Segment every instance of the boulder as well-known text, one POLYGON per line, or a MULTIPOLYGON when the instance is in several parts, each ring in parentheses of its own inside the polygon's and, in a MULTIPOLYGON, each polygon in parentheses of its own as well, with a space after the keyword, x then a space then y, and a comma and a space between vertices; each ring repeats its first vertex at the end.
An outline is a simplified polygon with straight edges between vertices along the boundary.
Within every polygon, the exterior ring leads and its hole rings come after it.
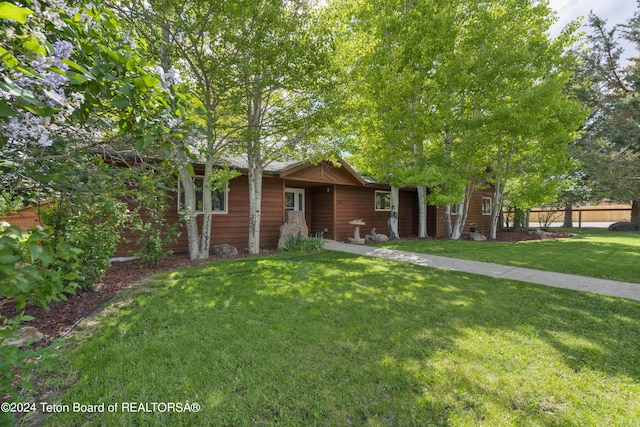
POLYGON ((609 231, 640 231, 640 225, 636 223, 632 222, 622 221, 623 222, 618 222, 611 224, 608 228, 609 231))
POLYGON ((34 327, 30 326, 23 326, 15 335, 18 337, 14 339, 6 339, 5 344, 19 347, 23 347, 29 344, 38 342, 43 339, 44 335, 34 327))
POLYGON ((228 257, 234 257, 238 256, 238 252, 237 248, 234 247, 227 244, 223 244, 219 245, 215 245, 212 249, 212 251, 215 256, 228 257))
POLYGON ((366 235, 365 238, 365 243, 385 242, 389 241, 389 237, 383 234, 378 234, 374 235, 366 235))
POLYGON ((482 234, 478 232, 473 232, 468 235, 469 240, 478 241, 486 241, 487 239, 487 237, 482 234))
POLYGON ((383 234, 380 234, 376 233, 376 231, 375 227, 371 229, 371 234, 365 236, 365 243, 367 243, 384 242, 389 241, 389 237, 383 234))
POLYGON ((306 223, 303 211, 287 211, 287 222, 280 227, 280 235, 278 243, 278 248, 280 248, 284 243, 288 241, 291 236, 302 237, 306 238, 309 234, 308 227, 306 223))

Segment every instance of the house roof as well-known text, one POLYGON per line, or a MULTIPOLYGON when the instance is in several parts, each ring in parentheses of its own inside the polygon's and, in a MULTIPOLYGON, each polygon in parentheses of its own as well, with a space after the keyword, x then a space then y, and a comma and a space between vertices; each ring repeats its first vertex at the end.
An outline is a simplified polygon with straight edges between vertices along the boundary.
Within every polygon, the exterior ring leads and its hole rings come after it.
MULTIPOLYGON (((308 160, 272 161, 267 164, 263 169, 264 174, 280 177, 287 180, 313 182, 325 184, 365 185, 372 184, 380 184, 363 177, 344 160, 340 158, 333 162, 325 161, 315 164, 308 160)), ((247 160, 242 157, 231 157, 222 159, 218 166, 227 166, 245 172, 249 169, 247 160)))
MULTIPOLYGON (((343 159, 340 158, 334 161, 324 161, 315 164, 308 160, 273 160, 264 166, 263 173, 270 176, 280 177, 284 179, 311 182, 322 184, 337 184, 366 186, 370 185, 375 186, 388 185, 359 174, 356 170, 343 159)), ((140 161, 141 157, 137 151, 129 149, 123 150, 102 149, 98 147, 95 151, 100 153, 103 157, 115 160, 127 160, 140 161)), ((213 164, 217 167, 228 167, 246 173, 250 170, 247 159, 242 156, 226 156, 213 164)), ((204 167, 205 159, 200 159, 194 166, 204 167)), ((149 160, 161 161, 160 157, 149 160)))

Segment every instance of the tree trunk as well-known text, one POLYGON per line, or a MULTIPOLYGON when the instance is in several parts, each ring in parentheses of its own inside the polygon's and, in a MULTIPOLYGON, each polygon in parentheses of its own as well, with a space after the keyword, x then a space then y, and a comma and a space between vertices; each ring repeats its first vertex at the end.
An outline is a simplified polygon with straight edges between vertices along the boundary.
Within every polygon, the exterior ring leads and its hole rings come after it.
POLYGON ((199 231, 197 221, 197 216, 195 210, 196 204, 195 185, 192 178, 185 165, 179 165, 179 175, 184 196, 183 201, 184 216, 186 224, 189 255, 191 261, 193 261, 201 258, 199 248, 199 231))
POLYGON ((399 221, 398 219, 399 203, 399 188, 397 187, 391 186, 391 192, 390 196, 391 210, 389 221, 389 239, 399 239, 398 225, 399 221))
POLYGON ((262 113, 263 105, 260 87, 260 75, 256 75, 248 81, 247 95, 247 116, 248 132, 246 141, 247 143, 247 150, 249 190, 249 255, 256 255, 260 254, 261 205, 262 194, 263 158, 261 139, 262 113))
POLYGON ((502 218, 502 204, 504 193, 504 186, 501 182, 497 182, 494 187, 494 197, 491 215, 491 221, 488 239, 493 240, 497 239, 497 231, 499 222, 502 218))
POLYGON ((212 162, 208 157, 205 167, 205 173, 203 179, 203 222, 200 236, 199 255, 200 259, 207 259, 209 256, 211 237, 212 219, 212 199, 211 178, 213 166, 212 162))
POLYGON ((261 218, 262 181, 262 167, 260 166, 252 165, 249 170, 249 250, 249 254, 254 255, 258 255, 260 252, 260 240, 261 218))
POLYGON ((449 238, 452 236, 452 232, 451 213, 451 205, 446 205, 444 209, 444 219, 443 217, 445 232, 445 236, 449 238))
POLYGON ((632 209, 630 221, 635 223, 640 224, 640 199, 633 199, 631 205, 632 209))
POLYGON ((564 218, 563 227, 568 228, 573 228, 573 224, 572 219, 573 214, 572 210, 573 204, 569 202, 565 204, 564 218))
POLYGON ((456 217, 456 221, 452 231, 451 238, 453 240, 459 240, 461 237, 465 226, 468 213, 468 209, 469 203, 471 199, 473 190, 472 184, 468 184, 466 187, 465 192, 463 199, 458 206, 458 212, 456 217))
POLYGON ((419 222, 418 237, 423 238, 428 237, 427 230, 427 216, 426 193, 426 186, 417 186, 418 199, 419 215, 419 222))
POLYGON ((455 222, 452 229, 451 238, 453 240, 459 240, 462 234, 462 229, 463 231, 465 221, 464 216, 464 200, 458 204, 457 209, 456 221, 455 222))
POLYGON ((521 231, 525 229, 526 227, 526 222, 525 213, 526 212, 521 209, 517 208, 515 208, 514 219, 513 228, 517 231, 521 231))

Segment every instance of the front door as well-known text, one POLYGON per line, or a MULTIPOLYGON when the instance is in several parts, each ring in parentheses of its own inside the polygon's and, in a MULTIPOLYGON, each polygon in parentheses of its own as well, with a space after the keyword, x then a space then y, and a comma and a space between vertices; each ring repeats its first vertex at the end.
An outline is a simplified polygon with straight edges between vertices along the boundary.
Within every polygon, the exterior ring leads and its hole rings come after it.
POLYGON ((305 193, 305 189, 293 188, 285 188, 285 211, 291 211, 295 210, 300 211, 304 211, 305 193))

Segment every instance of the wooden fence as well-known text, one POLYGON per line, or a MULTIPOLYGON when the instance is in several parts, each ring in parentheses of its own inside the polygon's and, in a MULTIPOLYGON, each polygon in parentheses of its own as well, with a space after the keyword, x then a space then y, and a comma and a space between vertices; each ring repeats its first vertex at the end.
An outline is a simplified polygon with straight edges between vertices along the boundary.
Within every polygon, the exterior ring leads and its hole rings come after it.
MULTIPOLYGON (((612 223, 622 221, 630 221, 633 210, 629 205, 612 205, 607 207, 593 206, 586 206, 572 209, 572 219, 574 223, 578 223, 580 229, 583 223, 596 222, 607 222, 612 223)), ((564 222, 565 210, 534 209, 530 211, 529 224, 549 222, 564 222), (545 220, 550 217, 552 220, 545 220)))

